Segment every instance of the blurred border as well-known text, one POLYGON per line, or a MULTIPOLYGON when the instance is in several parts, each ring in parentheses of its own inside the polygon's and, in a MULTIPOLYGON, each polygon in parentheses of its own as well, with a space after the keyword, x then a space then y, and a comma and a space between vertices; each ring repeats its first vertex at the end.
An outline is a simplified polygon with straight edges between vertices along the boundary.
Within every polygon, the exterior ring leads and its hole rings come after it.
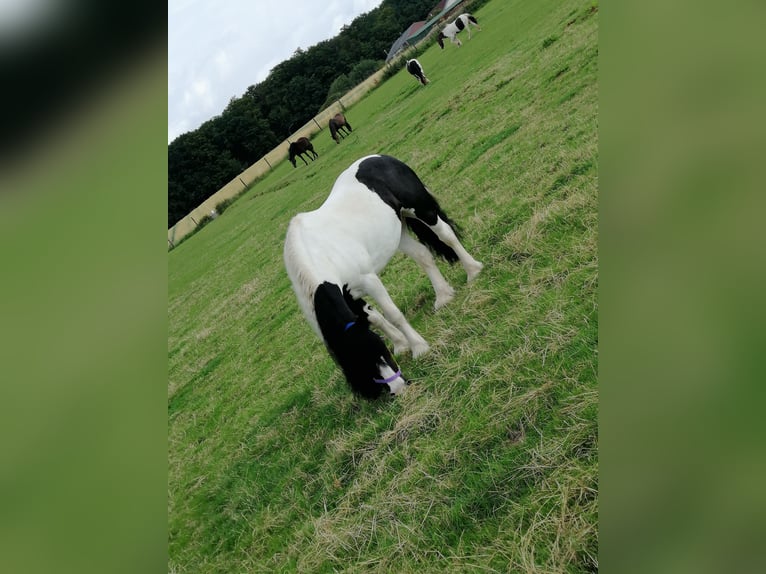
POLYGON ((600 566, 606 572, 688 573, 766 571, 763 549, 758 541, 766 513, 762 416, 765 276, 762 216, 764 212, 763 154, 766 146, 763 24, 766 8, 762 2, 600 2, 600 399, 600 566))
POLYGON ((0 335, 0 454, 0 572, 145 572, 166 570, 166 557, 166 331, 167 90, 166 7, 154 12, 143 1, 126 5, 55 1, 40 3, 44 10, 59 11, 47 24, 11 30, 4 22, 0 37, 0 64, 4 80, 2 148, 0 159, 0 335))

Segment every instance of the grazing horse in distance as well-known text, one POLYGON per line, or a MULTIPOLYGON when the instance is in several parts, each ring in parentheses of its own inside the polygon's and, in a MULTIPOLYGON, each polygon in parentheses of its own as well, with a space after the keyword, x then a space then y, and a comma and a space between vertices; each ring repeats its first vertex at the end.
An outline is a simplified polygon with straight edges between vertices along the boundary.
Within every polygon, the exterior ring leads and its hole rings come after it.
POLYGON ((418 60, 414 58, 406 61, 406 68, 409 73, 415 77, 418 81, 424 85, 426 85, 429 81, 425 75, 422 65, 420 64, 418 60))
POLYGON ((339 141, 338 134, 343 138, 353 130, 343 114, 339 113, 329 120, 329 128, 333 139, 339 144, 339 141), (341 130, 346 131, 345 135, 341 130))
POLYGON ((284 247, 284 263, 302 312, 315 333, 321 338, 354 392, 366 398, 375 398, 385 393, 398 394, 409 384, 385 343, 370 327, 377 327, 393 342, 395 354, 409 350, 414 358, 429 350, 429 344, 413 328, 393 301, 378 275, 397 250, 413 258, 430 279, 436 294, 434 308, 438 309, 453 299, 454 291, 436 266, 432 252, 452 263, 460 261, 470 281, 478 275, 484 265, 469 254, 459 241, 455 226, 412 169, 398 159, 384 155, 370 155, 356 161, 337 178, 328 197, 318 209, 295 215, 288 225, 284 247), (368 294, 380 307, 382 314, 370 306, 361 298, 368 294))
POLYGON ((312 161, 319 156, 315 151, 310 141, 306 137, 302 137, 289 145, 289 159, 293 166, 297 168, 296 161, 296 156, 303 160, 305 165, 309 164, 303 156, 304 152, 312 161))
POLYGON ((468 13, 460 14, 455 21, 447 25, 439 34, 437 38, 437 42, 442 50, 444 47, 444 39, 449 38, 451 42, 459 47, 462 45, 459 39, 456 37, 458 33, 464 29, 468 30, 468 39, 471 39, 470 25, 474 26, 479 30, 481 30, 475 17, 468 13))

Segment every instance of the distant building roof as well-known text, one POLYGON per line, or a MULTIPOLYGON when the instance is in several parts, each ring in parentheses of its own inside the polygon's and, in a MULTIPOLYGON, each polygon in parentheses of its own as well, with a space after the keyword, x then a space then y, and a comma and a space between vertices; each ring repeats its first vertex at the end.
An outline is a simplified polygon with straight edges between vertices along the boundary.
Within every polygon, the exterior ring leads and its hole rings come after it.
POLYGON ((456 5, 464 0, 442 0, 429 12, 429 21, 421 21, 415 22, 408 27, 406 31, 402 33, 392 45, 386 57, 386 62, 388 62, 396 56, 396 54, 404 48, 406 44, 411 44, 418 41, 427 34, 430 29, 439 19, 442 15, 450 10, 456 5))
POLYGON ((441 0, 437 5, 433 7, 431 11, 429 13, 429 18, 434 16, 438 14, 444 10, 445 3, 449 0, 441 0))
POLYGON ((412 36, 425 25, 426 21, 421 21, 412 23, 410 26, 405 32, 406 37, 408 38, 412 36))
POLYGON ((394 56, 397 53, 401 50, 410 38, 423 28, 426 22, 424 20, 411 24, 405 32, 401 34, 399 38, 393 43, 386 57, 386 62, 390 61, 394 56))
POLYGON ((432 17, 438 16, 445 12, 449 10, 455 5, 463 0, 442 0, 433 7, 429 13, 429 18, 434 18, 432 17))

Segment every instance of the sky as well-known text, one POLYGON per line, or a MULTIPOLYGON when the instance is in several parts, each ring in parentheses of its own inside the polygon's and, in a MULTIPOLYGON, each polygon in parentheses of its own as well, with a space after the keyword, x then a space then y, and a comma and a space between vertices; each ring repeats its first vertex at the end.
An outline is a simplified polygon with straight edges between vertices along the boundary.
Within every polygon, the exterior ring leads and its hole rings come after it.
POLYGON ((222 113, 231 98, 242 96, 248 87, 264 80, 272 68, 291 57, 299 47, 304 49, 337 35, 343 25, 350 24, 354 18, 379 6, 383 0, 168 0, 168 143, 183 133, 196 129, 207 120, 222 113))

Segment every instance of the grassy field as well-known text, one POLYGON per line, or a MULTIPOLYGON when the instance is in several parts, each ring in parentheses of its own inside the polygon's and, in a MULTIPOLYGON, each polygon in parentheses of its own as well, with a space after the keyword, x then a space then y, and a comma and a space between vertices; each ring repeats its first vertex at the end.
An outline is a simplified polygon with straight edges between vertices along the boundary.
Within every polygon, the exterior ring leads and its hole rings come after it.
POLYGON ((307 166, 282 163, 209 225, 169 253, 168 519, 170 572, 589 572, 598 570, 597 348, 598 4, 591 0, 493 0, 474 13, 483 29, 461 47, 433 45, 418 56, 432 82, 424 88, 402 70, 346 113, 355 132, 336 146, 325 129, 312 140, 320 158, 307 166), (357 158, 370 153, 392 154, 411 165, 463 231, 463 244, 486 268, 469 286, 460 267, 439 266, 458 293, 448 306, 434 314, 431 284, 413 261, 397 254, 381 276, 395 302, 432 347, 419 359, 399 357, 403 372, 415 381, 400 398, 368 402, 353 397, 339 371, 300 313, 282 263, 283 239, 290 217, 321 205, 338 174, 357 158))

